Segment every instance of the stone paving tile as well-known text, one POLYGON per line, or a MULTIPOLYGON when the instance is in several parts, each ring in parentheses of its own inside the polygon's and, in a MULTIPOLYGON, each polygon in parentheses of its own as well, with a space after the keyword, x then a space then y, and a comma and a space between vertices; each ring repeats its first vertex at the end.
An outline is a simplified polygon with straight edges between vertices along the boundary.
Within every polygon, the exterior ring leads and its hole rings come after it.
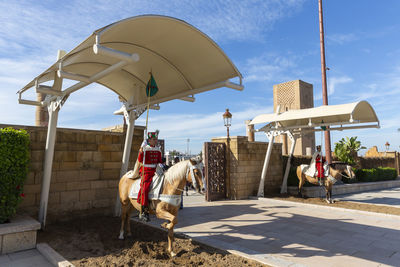
MULTIPOLYGON (((397 241, 379 240, 374 241, 372 244, 375 247, 389 250, 396 249, 397 252, 400 248, 400 236, 399 239, 397 241)), ((400 261, 399 264, 400 266, 400 261)))
POLYGON ((49 262, 41 255, 36 255, 38 256, 34 256, 21 259, 13 260, 11 261, 11 265, 14 267, 39 267, 37 266, 44 267, 53 267, 53 265, 49 262))
POLYGON ((0 266, 3 267, 49 267, 54 266, 36 249, 31 249, 29 250, 21 251, 8 254, 0 256, 0 266))
POLYGON ((306 258, 302 258, 296 259, 296 261, 307 266, 312 267, 319 267, 323 266, 324 267, 375 267, 379 266, 379 263, 367 260, 346 255, 331 257, 326 257, 318 255, 316 255, 306 258))
POLYGON ((400 207, 400 187, 395 188, 379 190, 375 190, 366 192, 347 194, 335 195, 335 199, 365 203, 383 205, 388 205, 394 207, 400 207))
POLYGON ((27 258, 38 256, 42 255, 35 249, 29 249, 31 250, 27 250, 13 253, 8 254, 9 258, 13 261, 20 260, 27 258))
POLYGON ((376 266, 384 264, 396 266, 394 262, 400 257, 399 246, 393 251, 388 247, 393 247, 393 243, 400 244, 400 230, 399 217, 383 216, 373 213, 352 211, 327 207, 318 207, 297 203, 291 203, 267 199, 261 200, 256 199, 236 201, 201 202, 197 201, 194 205, 188 198, 185 208, 180 213, 176 232, 183 232, 202 242, 222 248, 267 263, 273 262, 277 266, 376 266), (379 257, 373 253, 374 248, 379 257))
POLYGON ((8 265, 11 261, 7 254, 5 255, 0 255, 0 266, 6 266, 7 263, 8 265))

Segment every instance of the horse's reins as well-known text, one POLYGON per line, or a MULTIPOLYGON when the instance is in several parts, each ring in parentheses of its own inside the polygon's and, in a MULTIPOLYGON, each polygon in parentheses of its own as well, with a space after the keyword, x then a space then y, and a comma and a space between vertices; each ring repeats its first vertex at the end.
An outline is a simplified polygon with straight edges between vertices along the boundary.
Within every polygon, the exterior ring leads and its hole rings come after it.
POLYGON ((340 172, 339 171, 339 175, 341 175, 341 176, 349 179, 353 179, 353 178, 343 174, 340 172))
MULTIPOLYGON (((338 170, 340 172, 338 172, 340 176, 341 174, 341 176, 349 179, 353 179, 354 177, 353 178, 346 175, 342 174, 343 173, 338 170)), ((346 168, 347 170, 347 165, 346 168)), ((350 172, 349 169, 348 171, 350 172)))

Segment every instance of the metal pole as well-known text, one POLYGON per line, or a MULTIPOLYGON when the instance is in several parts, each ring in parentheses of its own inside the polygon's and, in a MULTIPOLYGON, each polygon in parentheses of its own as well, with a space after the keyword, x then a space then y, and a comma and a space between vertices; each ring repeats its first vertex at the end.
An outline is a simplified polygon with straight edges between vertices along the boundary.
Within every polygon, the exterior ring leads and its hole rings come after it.
POLYGON ((229 196, 227 196, 231 199, 236 199, 236 193, 235 195, 236 189, 232 182, 230 174, 230 140, 229 131, 229 127, 227 127, 227 151, 226 156, 227 154, 226 163, 227 168, 226 166, 227 179, 229 182, 229 196))
POLYGON ((269 140, 268 146, 262 172, 257 196, 260 197, 264 197, 264 188, 265 180, 269 163, 270 158, 275 137, 273 132, 269 133, 267 133, 267 136, 269 140))
MULTIPOLYGON (((135 121, 134 111, 130 111, 126 117, 127 128, 124 146, 124 149, 122 159, 122 164, 120 172, 120 178, 127 172, 129 164, 130 155, 132 143, 133 133, 134 133, 135 121)), ((117 195, 114 212, 114 216, 120 216, 121 214, 121 206, 119 194, 118 192, 117 195)))
POLYGON ((58 118, 59 107, 56 107, 56 102, 52 101, 49 106, 49 121, 47 135, 45 151, 44 173, 42 182, 41 193, 39 214, 38 219, 41 224, 43 230, 45 228, 48 200, 50 186, 51 180, 52 166, 54 153, 54 149, 56 136, 56 130, 58 118))
POLYGON ((292 134, 290 133, 286 134, 288 135, 292 142, 288 159, 285 171, 284 178, 282 184, 280 193, 283 194, 283 193, 287 193, 287 182, 290 169, 292 156, 293 156, 296 140, 292 134))
MULTIPOLYGON (((322 4, 322 0, 318 0, 319 8, 319 17, 320 39, 321 61, 322 83, 322 87, 323 105, 328 105, 327 85, 326 74, 325 52, 324 39, 323 15, 322 4)), ((331 152, 331 151, 330 133, 328 129, 327 131, 324 131, 325 141, 325 150, 326 160, 328 164, 332 163, 331 152)))

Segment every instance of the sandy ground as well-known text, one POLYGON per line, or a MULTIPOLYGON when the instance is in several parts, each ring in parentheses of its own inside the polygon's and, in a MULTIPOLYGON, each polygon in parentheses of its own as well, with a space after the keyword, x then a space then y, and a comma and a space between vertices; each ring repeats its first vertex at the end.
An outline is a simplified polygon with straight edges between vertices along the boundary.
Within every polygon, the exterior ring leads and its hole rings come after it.
POLYGON ((118 236, 120 225, 120 219, 111 217, 101 216, 97 216, 56 223, 46 226, 46 230, 38 233, 38 242, 46 242, 66 259, 76 266, 249 266, 253 267, 266 265, 231 254, 224 251, 200 244, 190 239, 180 235, 176 235, 175 240, 174 250, 178 255, 172 259, 166 251, 167 245, 167 233, 159 229, 153 228, 144 224, 132 222, 131 224, 133 236, 124 240, 119 240, 118 236))

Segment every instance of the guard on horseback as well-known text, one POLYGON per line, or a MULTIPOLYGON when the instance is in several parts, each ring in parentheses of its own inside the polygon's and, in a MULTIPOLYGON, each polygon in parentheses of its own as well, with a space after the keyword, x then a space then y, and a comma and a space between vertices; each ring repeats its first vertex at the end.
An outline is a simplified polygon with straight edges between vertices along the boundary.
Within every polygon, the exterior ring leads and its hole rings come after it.
POLYGON ((141 211, 139 217, 142 221, 148 222, 150 220, 149 216, 148 201, 148 195, 152 181, 152 179, 156 171, 157 164, 162 163, 162 154, 160 149, 157 145, 158 139, 158 132, 149 132, 148 135, 147 144, 140 148, 138 157, 138 161, 144 164, 140 171, 141 181, 140 185, 140 189, 137 200, 138 203, 141 204, 141 211))
POLYGON ((329 175, 329 167, 326 162, 321 152, 321 147, 319 144, 317 147, 316 145, 316 150, 313 156, 310 164, 308 170, 304 173, 307 175, 311 177, 316 177, 318 180, 318 182, 321 186, 323 182, 323 179, 329 175))

